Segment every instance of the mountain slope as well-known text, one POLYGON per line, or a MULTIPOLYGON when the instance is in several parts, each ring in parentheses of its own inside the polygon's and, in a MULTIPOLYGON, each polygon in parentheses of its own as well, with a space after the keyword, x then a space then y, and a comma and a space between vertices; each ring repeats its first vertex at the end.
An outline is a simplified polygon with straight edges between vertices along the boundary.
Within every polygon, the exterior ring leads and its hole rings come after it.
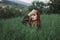
POLYGON ((23 2, 22 1, 12 0, 7 0, 2 2, 5 2, 3 3, 12 4, 22 6, 27 6, 31 4, 23 2))
POLYGON ((14 3, 25 5, 30 5, 30 4, 22 1, 12 0, 7 0, 9 1, 16 2, 14 3))

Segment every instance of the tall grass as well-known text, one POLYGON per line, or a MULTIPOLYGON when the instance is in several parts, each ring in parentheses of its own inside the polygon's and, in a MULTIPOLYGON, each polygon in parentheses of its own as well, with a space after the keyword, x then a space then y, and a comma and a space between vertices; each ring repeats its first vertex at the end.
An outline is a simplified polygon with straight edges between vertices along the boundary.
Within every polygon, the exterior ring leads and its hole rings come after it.
POLYGON ((3 20, 5 19, 0 20, 0 40, 60 40, 60 16, 58 15, 41 15, 41 19, 42 25, 40 30, 36 30, 38 29, 36 27, 32 27, 32 29, 27 23, 27 26, 26 26, 21 23, 22 19, 22 17, 20 17, 9 19, 3 20))

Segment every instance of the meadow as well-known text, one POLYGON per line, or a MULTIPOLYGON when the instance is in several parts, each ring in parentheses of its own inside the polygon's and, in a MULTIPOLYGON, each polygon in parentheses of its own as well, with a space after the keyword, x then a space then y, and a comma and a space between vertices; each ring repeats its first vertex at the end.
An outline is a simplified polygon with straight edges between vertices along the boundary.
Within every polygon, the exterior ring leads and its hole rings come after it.
POLYGON ((23 17, 19 17, 21 16, 15 18, 5 19, 0 19, 0 40, 60 40, 60 15, 56 14, 53 14, 49 15, 41 15, 41 23, 42 21, 41 25, 41 29, 37 30, 36 26, 35 26, 31 28, 27 23, 27 26, 23 25, 21 22, 23 17))

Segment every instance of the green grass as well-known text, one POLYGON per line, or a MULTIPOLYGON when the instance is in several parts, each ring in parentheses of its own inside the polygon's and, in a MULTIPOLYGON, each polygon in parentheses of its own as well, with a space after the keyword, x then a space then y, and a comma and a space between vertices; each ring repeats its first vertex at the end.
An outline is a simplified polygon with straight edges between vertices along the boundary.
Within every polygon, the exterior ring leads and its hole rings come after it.
POLYGON ((22 19, 22 17, 20 17, 9 19, 3 20, 5 19, 0 20, 0 40, 60 40, 60 16, 58 15, 53 15, 55 14, 51 15, 41 15, 41 20, 42 24, 41 29, 37 31, 37 28, 35 27, 30 28, 30 27, 27 23, 27 26, 26 26, 21 23, 22 19))

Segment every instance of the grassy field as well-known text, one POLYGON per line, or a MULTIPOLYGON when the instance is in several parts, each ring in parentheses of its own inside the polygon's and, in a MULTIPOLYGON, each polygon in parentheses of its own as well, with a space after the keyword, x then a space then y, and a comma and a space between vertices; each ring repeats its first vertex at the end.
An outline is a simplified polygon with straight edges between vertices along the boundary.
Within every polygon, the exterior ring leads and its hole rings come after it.
POLYGON ((22 19, 22 17, 13 18, 9 19, 4 19, 6 20, 2 19, 0 21, 0 40, 60 40, 60 15, 56 15, 52 14, 54 15, 41 15, 41 19, 42 23, 41 29, 37 31, 37 28, 35 27, 30 28, 30 27, 27 23, 27 26, 26 26, 21 23, 22 19))

